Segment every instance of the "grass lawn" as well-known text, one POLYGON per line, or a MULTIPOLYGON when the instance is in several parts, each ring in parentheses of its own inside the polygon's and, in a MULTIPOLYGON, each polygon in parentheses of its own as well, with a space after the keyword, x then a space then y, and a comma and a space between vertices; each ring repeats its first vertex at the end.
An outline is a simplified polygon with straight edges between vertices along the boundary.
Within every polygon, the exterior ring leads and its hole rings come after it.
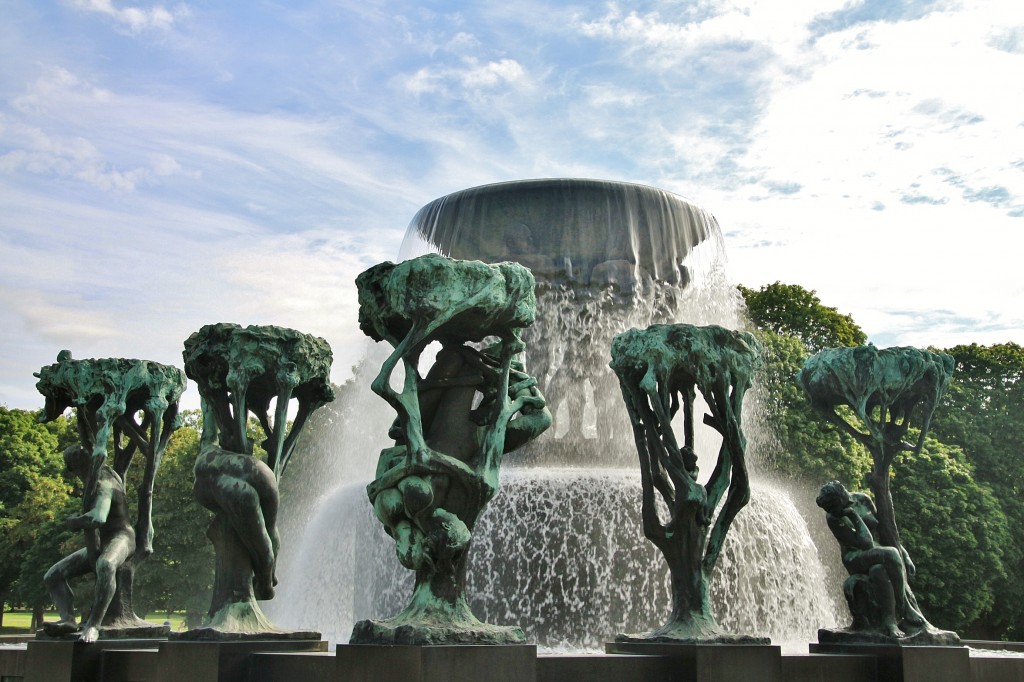
MULTIPOLYGON (((31 612, 22 610, 4 611, 3 626, 0 630, 0 634, 19 634, 30 633, 31 617, 31 612)), ((166 620, 170 621, 172 630, 179 630, 185 615, 175 613, 168 617, 155 614, 146 618, 150 623, 161 624, 166 620)), ((60 618, 55 612, 47 611, 44 617, 44 621, 55 621, 60 618)))

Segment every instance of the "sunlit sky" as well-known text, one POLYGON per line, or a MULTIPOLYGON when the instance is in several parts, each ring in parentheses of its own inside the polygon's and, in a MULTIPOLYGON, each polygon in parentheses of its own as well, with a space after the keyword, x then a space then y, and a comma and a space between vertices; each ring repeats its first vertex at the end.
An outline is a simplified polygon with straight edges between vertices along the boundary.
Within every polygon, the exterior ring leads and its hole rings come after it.
POLYGON ((448 192, 492 182, 539 177, 584 177, 645 183, 680 194, 711 211, 722 226, 734 280, 752 287, 780 280, 816 290, 824 302, 852 315, 877 345, 1024 342, 1024 281, 1020 266, 1024 227, 1024 3, 813 0, 582 3, 508 2, 296 1, 0 0, 0 404, 30 409, 42 405, 31 375, 67 347, 78 357, 140 357, 180 366, 182 340, 205 323, 280 324, 325 337, 335 349, 335 381, 346 379, 363 346, 356 320, 355 274, 378 261, 395 258, 407 223, 421 205, 448 192))

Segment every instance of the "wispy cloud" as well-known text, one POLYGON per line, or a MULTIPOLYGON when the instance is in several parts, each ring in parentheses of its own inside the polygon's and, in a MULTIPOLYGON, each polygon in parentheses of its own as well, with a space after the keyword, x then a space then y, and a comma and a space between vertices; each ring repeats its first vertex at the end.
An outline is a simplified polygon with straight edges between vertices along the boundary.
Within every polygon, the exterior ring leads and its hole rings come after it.
POLYGON ((177 20, 190 14, 188 6, 182 3, 169 8, 161 4, 152 5, 145 7, 121 3, 117 4, 111 0, 73 0, 73 5, 83 11, 97 13, 108 17, 120 28, 135 35, 151 30, 166 31, 171 29, 177 20))

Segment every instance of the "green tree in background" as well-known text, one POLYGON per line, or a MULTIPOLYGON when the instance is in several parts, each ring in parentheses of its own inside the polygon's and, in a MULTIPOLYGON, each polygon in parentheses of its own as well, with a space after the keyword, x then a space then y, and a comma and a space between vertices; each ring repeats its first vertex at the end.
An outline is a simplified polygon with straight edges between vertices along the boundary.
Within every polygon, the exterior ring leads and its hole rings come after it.
POLYGON ((995 605, 974 627, 979 637, 996 638, 1001 634, 1018 639, 1024 636, 1024 588, 1020 573, 1024 557, 1024 387, 1024 348, 1013 343, 988 346, 962 345, 945 350, 956 359, 956 369, 950 386, 934 417, 932 432, 941 441, 959 446, 973 465, 975 479, 991 488, 1009 522, 1010 538, 1003 548, 1009 575, 997 582, 995 605))
POLYGON ((198 411, 182 412, 183 424, 173 435, 165 451, 155 488, 153 516, 156 533, 154 540, 154 553, 138 576, 136 586, 136 602, 140 609, 149 612, 185 611, 188 626, 198 625, 209 604, 214 574, 214 551, 205 534, 213 515, 195 501, 192 492, 194 463, 198 454, 201 434, 201 417, 198 411))
MULTIPOLYGON (((74 430, 67 419, 60 419, 48 425, 38 422, 38 413, 0 406, 0 537, 4 538, 0 544, 0 625, 2 625, 3 604, 12 602, 14 586, 21 573, 24 554, 33 546, 42 523, 52 519, 70 496, 71 487, 64 477, 62 449, 73 441, 74 430)), ((27 602, 38 613, 47 602, 27 602)))
POLYGON ((815 292, 796 285, 776 282, 754 291, 740 285, 739 289, 745 301, 748 315, 753 323, 760 329, 778 334, 795 336, 803 342, 809 354, 813 354, 825 348, 831 347, 863 345, 866 341, 866 335, 850 316, 840 313, 836 309, 823 305, 815 292))
MULTIPOLYGON (((900 513, 902 536, 919 570, 914 582, 915 592, 936 623, 979 638, 997 639, 1024 635, 1024 585, 1019 577, 1024 551, 1024 470, 1019 457, 1024 448, 1024 349, 1012 343, 988 347, 973 345, 946 350, 958 361, 956 371, 933 420, 930 437, 918 458, 904 457, 894 471, 893 496, 900 513)), ((759 377, 762 411, 779 445, 766 464, 802 486, 837 478, 855 489, 864 487, 863 476, 871 464, 866 452, 846 434, 830 427, 814 415, 793 378, 807 357, 822 348, 863 344, 867 337, 851 317, 821 303, 814 291, 778 282, 755 290, 739 287, 765 349, 765 367, 759 377)))
MULTIPOLYGON (((0 408, 0 538, 0 565, 3 580, 4 602, 30 606, 40 622, 43 610, 50 605, 50 597, 43 583, 43 574, 58 560, 82 546, 81 533, 67 529, 65 519, 81 512, 81 485, 72 477, 64 478, 62 449, 79 440, 72 420, 62 418, 48 424, 39 424, 36 413, 0 408)), ((164 454, 154 493, 155 553, 136 577, 135 596, 140 613, 184 611, 191 625, 197 625, 208 604, 212 586, 214 562, 212 547, 205 536, 211 514, 192 499, 193 465, 198 454, 201 428, 199 411, 182 413, 183 425, 173 435, 164 454)), ((125 482, 134 515, 134 491, 141 481, 142 467, 131 467, 125 482)), ((76 582, 77 604, 87 604, 92 584, 91 576, 76 582)))
POLYGON ((777 442, 765 464, 768 468, 788 477, 801 480, 803 485, 812 485, 835 479, 855 488, 861 486, 865 474, 871 469, 871 458, 866 449, 848 434, 832 427, 815 414, 794 378, 808 356, 802 341, 798 337, 769 331, 761 331, 757 333, 764 347, 763 359, 764 365, 759 377, 760 399, 763 415, 777 442))
MULTIPOLYGON (((51 605, 51 599, 43 580, 46 571, 56 562, 82 546, 81 532, 73 531, 66 526, 66 519, 81 512, 81 497, 70 494, 70 485, 65 493, 49 495, 49 502, 36 507, 34 518, 26 519, 26 526, 32 525, 33 539, 19 555, 19 572, 12 591, 12 601, 30 607, 33 613, 32 629, 41 627, 44 610, 51 605)), ((78 604, 91 604, 92 578, 73 582, 78 604)))
POLYGON ((920 454, 915 457, 903 456, 893 468, 892 494, 895 507, 900 511, 901 538, 917 568, 917 574, 913 579, 914 590, 930 620, 940 627, 968 632, 974 628, 977 620, 991 611, 997 599, 998 585, 1004 582, 1007 574, 1003 550, 1011 541, 1007 519, 991 489, 974 480, 972 467, 959 447, 945 445, 928 437, 920 454))
POLYGON ((815 293, 799 286, 777 282, 755 290, 739 286, 751 320, 764 346, 764 367, 758 378, 763 415, 778 442, 765 465, 781 474, 811 484, 836 479, 849 486, 860 487, 865 473, 870 469, 871 461, 867 451, 849 435, 830 427, 814 413, 794 378, 809 355, 826 347, 857 345, 865 342, 866 336, 850 317, 822 304, 815 293))

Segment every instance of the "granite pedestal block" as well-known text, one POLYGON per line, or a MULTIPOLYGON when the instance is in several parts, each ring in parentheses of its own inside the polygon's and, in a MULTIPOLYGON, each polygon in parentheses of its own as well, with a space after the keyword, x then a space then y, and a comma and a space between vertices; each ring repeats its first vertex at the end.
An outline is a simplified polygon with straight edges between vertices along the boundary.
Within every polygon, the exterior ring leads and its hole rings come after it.
POLYGON ((1006 657, 970 656, 971 682, 1024 682, 1024 658, 1006 657))
POLYGON ((611 642, 606 644, 606 653, 611 654, 627 654, 668 657, 687 675, 683 679, 701 682, 782 682, 781 649, 776 645, 690 644, 623 642, 611 642))
POLYGON ((260 659, 253 655, 260 652, 323 652, 327 650, 327 642, 322 640, 285 640, 255 639, 249 640, 215 641, 188 641, 172 640, 161 643, 159 654, 159 677, 157 682, 249 682, 260 659))
POLYGON ((878 679, 893 682, 962 682, 971 679, 971 668, 968 648, 961 646, 951 647, 854 644, 832 644, 811 643, 809 647, 810 653, 872 655, 877 661, 878 679))
POLYGON ((25 675, 27 655, 27 645, 19 643, 8 643, 4 642, 0 644, 0 680, 22 680, 25 675))
POLYGON ((877 672, 877 658, 867 655, 831 654, 809 654, 787 655, 783 654, 782 659, 782 671, 784 682, 873 682, 879 679, 877 672))
POLYGON ((127 649, 106 649, 101 653, 100 678, 101 682, 158 682, 158 648, 127 649))
POLYGON ((150 639, 101 640, 91 643, 84 643, 77 640, 49 640, 41 639, 28 642, 25 673, 25 682, 101 682, 102 661, 104 652, 109 649, 122 650, 151 649, 161 641, 150 639))
POLYGON ((673 659, 667 657, 632 655, 542 655, 537 658, 537 682, 573 682, 577 681, 596 682, 689 682, 683 671, 673 659))
POLYGON ((536 645, 431 645, 417 646, 357 645, 337 645, 336 654, 337 668, 335 682, 393 682, 398 679, 407 682, 474 682, 485 678, 490 682, 535 682, 537 673, 536 645))
POLYGON ((253 654, 250 665, 251 671, 249 682, 278 682, 291 681, 328 682, 335 678, 336 664, 335 655, 330 652, 301 653, 289 652, 258 652, 253 654))

